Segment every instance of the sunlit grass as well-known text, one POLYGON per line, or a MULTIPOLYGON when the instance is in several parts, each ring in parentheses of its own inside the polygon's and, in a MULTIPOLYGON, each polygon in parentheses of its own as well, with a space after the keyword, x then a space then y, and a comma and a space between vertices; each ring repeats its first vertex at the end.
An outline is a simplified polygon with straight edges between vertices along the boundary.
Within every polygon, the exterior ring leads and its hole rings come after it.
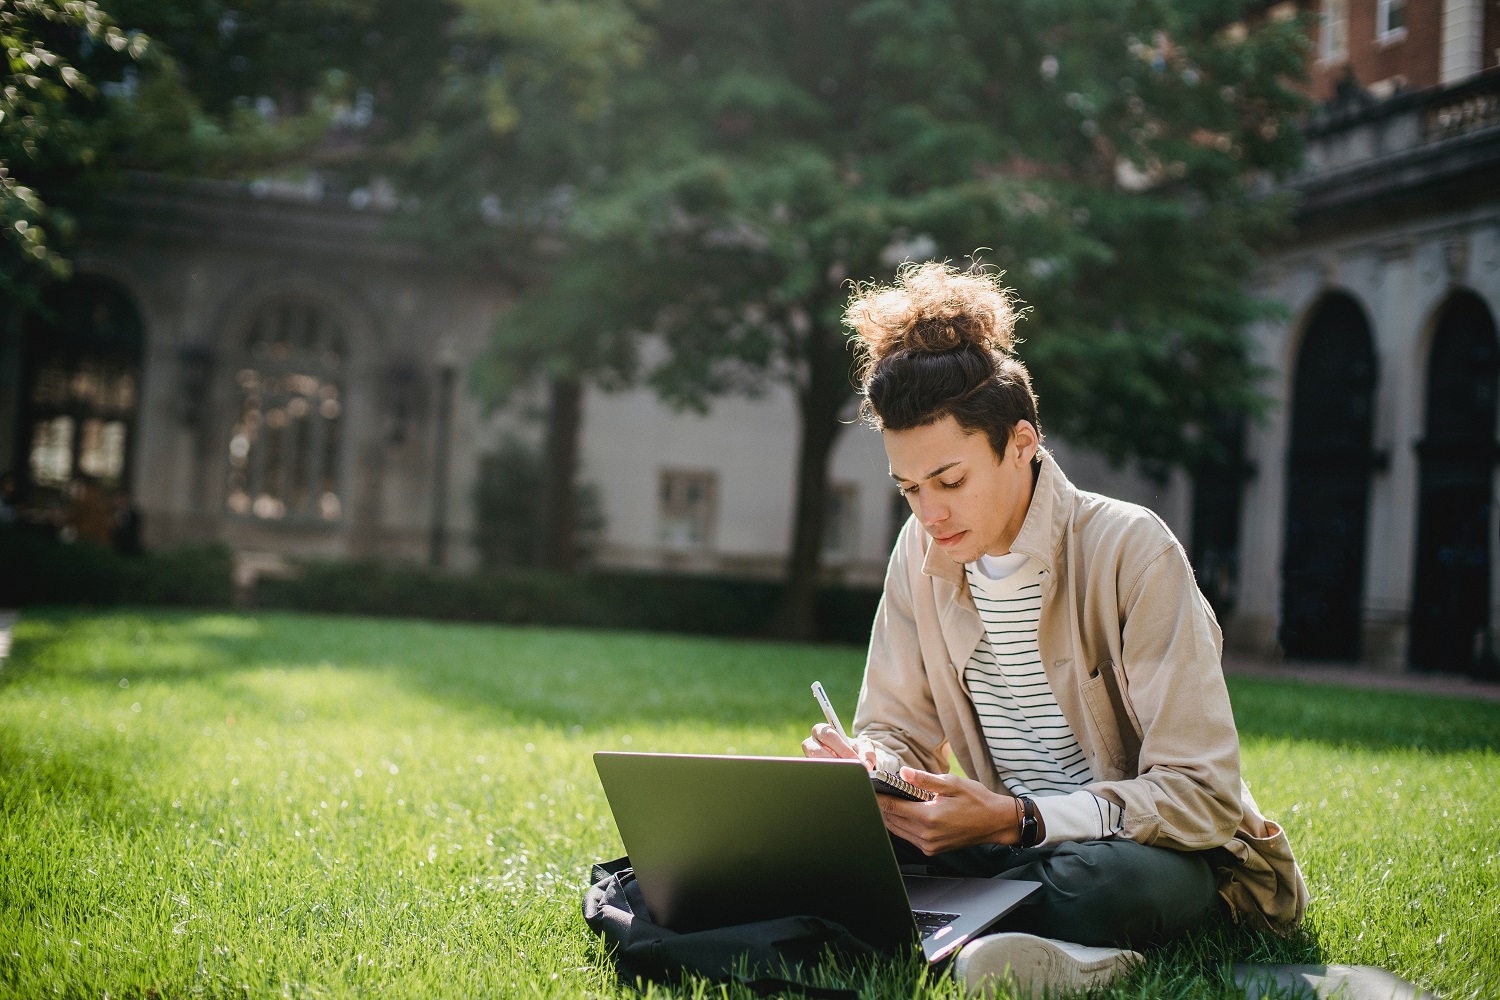
MULTIPOLYGON (((665 637, 309 617, 53 612, 29 614, 17 625, 12 659, 0 671, 0 994, 11 996, 627 996, 579 914, 579 893, 590 864, 622 851, 588 755, 600 748, 789 754, 818 713, 806 685, 821 677, 841 711, 851 711, 863 658, 858 650, 665 637)), ((1232 687, 1244 737, 1245 771, 1265 810, 1288 825, 1316 897, 1305 936, 1289 943, 1218 927, 1162 954, 1115 993, 1121 996, 1226 996, 1224 963, 1254 957, 1378 964, 1453 998, 1500 996, 1500 713, 1494 705, 1239 680, 1232 687)), ((954 996, 953 984, 905 965, 855 977, 867 995, 954 996)))

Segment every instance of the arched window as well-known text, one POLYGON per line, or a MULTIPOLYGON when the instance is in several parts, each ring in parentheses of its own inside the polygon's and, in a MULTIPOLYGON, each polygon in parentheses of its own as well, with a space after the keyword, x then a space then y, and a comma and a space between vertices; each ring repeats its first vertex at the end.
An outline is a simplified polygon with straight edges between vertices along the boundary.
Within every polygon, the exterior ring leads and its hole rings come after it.
POLYGON ((236 514, 262 520, 338 521, 343 511, 338 474, 343 422, 343 373, 347 360, 345 331, 327 308, 310 298, 286 295, 259 307, 249 327, 236 380, 240 405, 228 446, 229 458, 228 510, 236 514))
POLYGON ((129 488, 130 440, 134 433, 144 332, 142 320, 125 292, 106 279, 81 275, 69 283, 53 287, 44 296, 45 310, 26 316, 20 445, 23 450, 23 487, 30 505, 39 510, 62 505, 69 487, 81 478, 95 482, 109 493, 129 488))

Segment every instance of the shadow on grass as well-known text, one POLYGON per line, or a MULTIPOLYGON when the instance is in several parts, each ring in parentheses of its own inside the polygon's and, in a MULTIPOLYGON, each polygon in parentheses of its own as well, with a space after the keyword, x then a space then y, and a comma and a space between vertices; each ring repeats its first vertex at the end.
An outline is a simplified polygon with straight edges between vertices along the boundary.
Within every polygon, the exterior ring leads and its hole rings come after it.
POLYGON ((1500 704, 1449 697, 1353 689, 1347 687, 1231 677, 1228 683, 1240 735, 1284 739, 1374 750, 1414 749, 1445 753, 1500 748, 1500 704))
MULTIPOLYGON (((0 690, 34 675, 111 685, 123 678, 220 686, 244 671, 334 669, 368 672, 485 720, 585 728, 683 722, 725 726, 808 727, 819 718, 807 685, 821 678, 841 713, 851 718, 863 664, 862 652, 847 648, 666 635, 271 613, 240 615, 163 611, 95 613, 74 609, 29 611, 18 627, 11 662, 0 674, 0 690)), ((1376 750, 1415 749, 1439 752, 1500 748, 1500 706, 1458 699, 1234 677, 1228 681, 1241 735, 1376 750)))
POLYGON ((16 634, 11 667, 0 674, 0 689, 37 677, 107 686, 122 680, 226 686, 235 676, 252 671, 332 668, 376 674, 417 694, 495 721, 590 727, 682 722, 737 726, 810 726, 820 717, 808 686, 821 678, 840 710, 851 715, 863 665, 863 654, 850 648, 650 634, 271 613, 238 615, 161 611, 129 611, 98 614, 76 609, 29 610, 16 634))

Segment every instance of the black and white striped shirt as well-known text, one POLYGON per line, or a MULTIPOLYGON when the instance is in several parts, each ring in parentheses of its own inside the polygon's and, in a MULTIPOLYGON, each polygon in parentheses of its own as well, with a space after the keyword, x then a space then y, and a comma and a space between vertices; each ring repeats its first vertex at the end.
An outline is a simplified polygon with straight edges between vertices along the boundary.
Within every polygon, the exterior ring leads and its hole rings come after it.
POLYGON ((1045 845, 1115 836, 1123 826, 1122 808, 1083 789, 1094 778, 1088 760, 1061 712, 1042 666, 1037 636, 1041 605, 1041 566, 1021 553, 997 557, 985 556, 965 568, 971 591, 986 632, 963 671, 963 682, 971 696, 998 775, 1014 794, 1036 797, 1046 828, 1045 845))

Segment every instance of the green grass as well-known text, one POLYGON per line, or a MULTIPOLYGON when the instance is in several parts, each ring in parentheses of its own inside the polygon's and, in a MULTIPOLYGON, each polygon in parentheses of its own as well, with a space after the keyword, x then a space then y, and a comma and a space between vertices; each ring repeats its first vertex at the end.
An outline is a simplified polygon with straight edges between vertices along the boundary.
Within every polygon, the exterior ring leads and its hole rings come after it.
MULTIPOLYGON (((851 712, 863 660, 858 650, 654 636, 311 617, 46 611, 28 613, 15 629, 12 659, 0 670, 0 997, 629 996, 579 916, 579 893, 590 863, 622 852, 588 755, 596 748, 790 754, 817 714, 806 685, 821 677, 841 711, 851 712)), ((1500 705, 1235 679, 1231 686, 1243 737, 1245 772, 1264 810, 1287 825, 1315 897, 1304 933, 1289 942, 1218 925, 1162 952, 1111 997, 1227 997, 1224 963, 1245 958, 1378 964, 1450 998, 1500 995, 1500 705)), ((867 996, 955 998, 952 981, 927 978, 915 962, 829 977, 858 983, 867 996)), ((719 995, 698 982, 683 995, 719 995)))

